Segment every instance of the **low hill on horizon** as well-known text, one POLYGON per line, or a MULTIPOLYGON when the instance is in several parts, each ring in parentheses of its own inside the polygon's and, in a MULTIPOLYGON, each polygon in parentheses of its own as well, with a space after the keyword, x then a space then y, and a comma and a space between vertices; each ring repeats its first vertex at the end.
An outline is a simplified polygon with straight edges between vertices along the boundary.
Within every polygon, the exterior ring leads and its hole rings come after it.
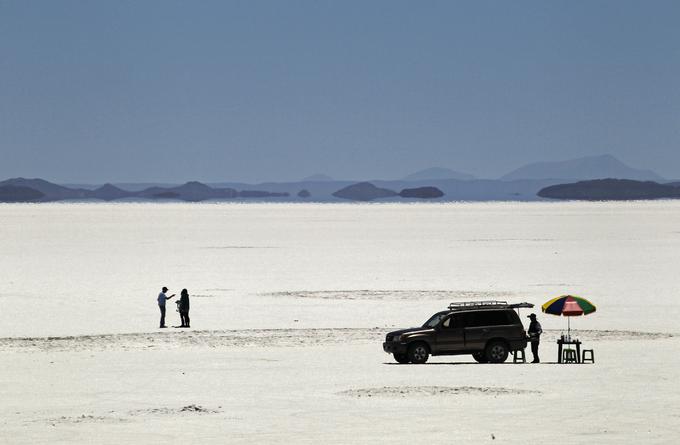
POLYGON ((581 180, 604 179, 608 178, 663 182, 664 178, 652 171, 632 168, 611 155, 606 155, 584 157, 580 158, 554 162, 541 162, 531 163, 510 172, 499 179, 504 181, 524 179, 548 179, 581 180))
POLYGON ((553 185, 541 189, 538 193, 539 197, 564 200, 584 200, 593 201, 616 200, 638 200, 661 199, 680 199, 680 188, 669 184, 661 184, 651 181, 641 181, 622 179, 610 179, 582 181, 574 183, 553 185))
POLYGON ((22 187, 40 192, 43 196, 34 200, 36 201, 51 200, 78 199, 83 199, 88 198, 91 192, 88 190, 76 188, 70 188, 55 184, 40 178, 33 178, 31 179, 20 177, 8 179, 0 182, 0 186, 7 186, 22 187))

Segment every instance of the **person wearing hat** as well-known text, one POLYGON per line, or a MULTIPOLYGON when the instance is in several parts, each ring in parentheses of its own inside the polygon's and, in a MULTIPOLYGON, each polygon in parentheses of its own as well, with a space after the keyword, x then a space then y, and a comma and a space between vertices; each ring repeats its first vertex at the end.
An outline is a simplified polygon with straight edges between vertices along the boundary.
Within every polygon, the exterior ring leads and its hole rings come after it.
POLYGON ((166 296, 166 292, 168 291, 168 288, 164 286, 159 294, 157 299, 159 308, 161 313, 160 324, 160 328, 166 328, 165 323, 166 305, 166 301, 176 296, 173 294, 169 297, 166 296))
POLYGON ((533 361, 530 363, 540 363, 538 352, 540 340, 540 336, 542 333, 542 328, 539 322, 538 322, 534 313, 532 313, 527 317, 531 319, 528 331, 529 339, 531 343, 531 348, 533 356, 533 361))

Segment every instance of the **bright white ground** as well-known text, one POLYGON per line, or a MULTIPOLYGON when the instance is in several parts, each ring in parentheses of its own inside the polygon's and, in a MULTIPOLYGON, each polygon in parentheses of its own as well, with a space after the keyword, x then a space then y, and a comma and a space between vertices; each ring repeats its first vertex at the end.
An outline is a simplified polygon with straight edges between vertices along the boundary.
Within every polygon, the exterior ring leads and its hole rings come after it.
MULTIPOLYGON (((426 365, 396 365, 375 344, 350 337, 347 343, 299 346, 284 342, 273 348, 263 342, 249 346, 208 347, 194 346, 122 349, 122 345, 91 344, 92 350, 48 352, 3 352, 0 443, 32 444, 117 443, 340 443, 526 443, 528 438, 541 443, 673 443, 679 431, 680 366, 678 337, 659 339, 625 337, 590 342, 596 353, 595 365, 522 364, 480 365, 458 357, 436 358, 426 365)), ((543 344, 543 360, 554 362, 556 345, 543 344)))
MULTIPOLYGON (((1 206, 0 257, 0 443, 428 443, 526 443, 530 441, 562 443, 675 443, 680 429, 679 282, 676 275, 680 249, 680 204, 673 202, 572 204, 568 203, 407 205, 226 205, 74 204, 1 206), (493 297, 540 304, 553 295, 570 292, 589 297, 599 306, 596 314, 572 321, 586 345, 595 349, 595 365, 557 365, 555 338, 566 325, 565 318, 538 316, 547 330, 542 346, 542 365, 477 365, 465 357, 439 357, 422 366, 396 365, 380 348, 387 330, 419 324, 450 301, 493 297), (176 292, 186 286, 192 295, 192 330, 158 330, 155 296, 163 283, 176 292)), ((176 323, 177 313, 168 311, 169 322, 176 323)))

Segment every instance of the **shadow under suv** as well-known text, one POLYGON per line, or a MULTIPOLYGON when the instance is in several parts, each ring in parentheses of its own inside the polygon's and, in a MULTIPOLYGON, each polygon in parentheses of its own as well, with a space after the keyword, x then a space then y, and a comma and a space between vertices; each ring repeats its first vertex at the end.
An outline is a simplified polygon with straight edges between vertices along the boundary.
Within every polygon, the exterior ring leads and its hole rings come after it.
POLYGON ((394 331, 387 334, 383 347, 384 351, 392 354, 397 362, 418 364, 425 363, 431 355, 452 355, 471 354, 476 361, 482 363, 500 363, 505 362, 510 352, 525 349, 527 345, 527 335, 515 309, 534 307, 529 303, 509 304, 503 301, 453 302, 447 310, 436 313, 420 327, 394 331))

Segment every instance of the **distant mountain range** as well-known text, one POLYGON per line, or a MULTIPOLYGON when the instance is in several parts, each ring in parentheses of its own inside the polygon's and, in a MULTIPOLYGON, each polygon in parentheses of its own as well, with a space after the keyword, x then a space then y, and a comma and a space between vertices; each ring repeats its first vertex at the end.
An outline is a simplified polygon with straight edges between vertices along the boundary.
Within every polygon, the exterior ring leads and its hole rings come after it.
MULTIPOLYGON (((531 163, 518 168, 498 178, 503 181, 528 180, 584 180, 609 178, 620 179, 648 180, 660 182, 666 181, 663 177, 652 171, 633 168, 625 164, 615 157, 609 154, 584 157, 562 161, 540 162, 531 163)), ((451 179, 468 181, 475 180, 475 176, 443 167, 432 167, 407 175, 399 180, 404 181, 446 180, 451 179)), ((326 175, 319 174, 304 178, 301 182, 336 181, 326 175)))
POLYGON ((506 181, 522 179, 554 179, 577 180, 603 179, 605 178, 663 181, 665 180, 653 171, 631 168, 613 156, 607 154, 598 156, 587 157, 557 162, 541 162, 529 164, 519 168, 499 178, 506 181))
POLYGON ((64 200, 179 200, 186 201, 227 200, 300 201, 332 202, 347 199, 362 200, 366 197, 386 201, 406 199, 432 199, 442 201, 488 201, 492 200, 509 201, 529 201, 560 197, 549 195, 553 191, 538 194, 548 187, 578 181, 582 179, 638 179, 666 182, 654 172, 631 168, 609 154, 557 162, 549 162, 529 164, 505 175, 499 179, 476 179, 471 175, 438 166, 419 171, 398 180, 381 180, 359 181, 337 180, 322 174, 317 174, 296 182, 268 182, 257 184, 227 182, 206 184, 194 181, 179 185, 139 183, 65 186, 38 179, 13 178, 0 182, 0 202, 42 202, 64 200))

